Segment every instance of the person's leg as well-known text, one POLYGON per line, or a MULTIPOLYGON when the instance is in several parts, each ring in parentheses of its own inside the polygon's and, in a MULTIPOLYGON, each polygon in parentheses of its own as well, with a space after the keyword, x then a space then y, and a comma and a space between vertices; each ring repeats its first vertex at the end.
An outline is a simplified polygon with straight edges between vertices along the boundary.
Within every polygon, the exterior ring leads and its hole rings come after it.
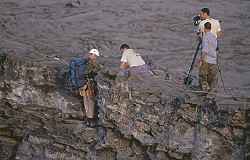
POLYGON ((136 73, 144 75, 153 75, 153 73, 149 68, 147 64, 145 64, 141 66, 134 66, 130 68, 130 70, 132 73, 136 73))
POLYGON ((88 115, 89 109, 89 99, 87 93, 89 91, 86 90, 87 86, 86 85, 81 88, 80 89, 80 95, 83 96, 83 99, 85 111, 86 117, 88 115))
POLYGON ((209 91, 212 92, 217 92, 218 88, 217 89, 218 75, 218 65, 216 64, 210 64, 209 69, 208 82, 210 89, 209 91))
POLYGON ((85 113, 88 118, 87 114, 88 116, 89 108, 89 102, 88 97, 86 92, 85 95, 83 97, 84 102, 85 112, 85 113))
POLYGON ((202 65, 199 70, 199 86, 200 90, 205 91, 207 91, 209 88, 208 81, 207 83, 208 69, 208 64, 204 61, 202 65))
POLYGON ((146 74, 150 75, 154 75, 153 71, 151 70, 150 69, 146 63, 145 66, 145 70, 146 74))
POLYGON ((88 100, 88 111, 85 113, 87 113, 87 117, 90 118, 94 118, 94 113, 95 103, 93 98, 91 98, 91 95, 90 97, 88 90, 86 93, 88 100))
POLYGON ((86 93, 86 96, 88 103, 85 107, 87 106, 86 112, 87 120, 88 121, 87 124, 92 127, 93 126, 95 126, 94 115, 95 103, 93 97, 92 99, 87 89, 86 93))

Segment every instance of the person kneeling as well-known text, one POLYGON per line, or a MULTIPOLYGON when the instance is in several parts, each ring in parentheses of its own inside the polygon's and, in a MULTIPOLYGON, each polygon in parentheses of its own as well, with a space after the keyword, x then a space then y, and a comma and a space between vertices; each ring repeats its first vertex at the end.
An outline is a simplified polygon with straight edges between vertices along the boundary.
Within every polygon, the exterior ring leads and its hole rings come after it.
POLYGON ((126 69, 127 65, 128 65, 131 72, 133 73, 137 73, 145 75, 153 75, 153 73, 149 68, 148 66, 142 58, 140 54, 131 49, 127 44, 122 44, 120 48, 120 50, 123 52, 120 64, 120 69, 126 69))

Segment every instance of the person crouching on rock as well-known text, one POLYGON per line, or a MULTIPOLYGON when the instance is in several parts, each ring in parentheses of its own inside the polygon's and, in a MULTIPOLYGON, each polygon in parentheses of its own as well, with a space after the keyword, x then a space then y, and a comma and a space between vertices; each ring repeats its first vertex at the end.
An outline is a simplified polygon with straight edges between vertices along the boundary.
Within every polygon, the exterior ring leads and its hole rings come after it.
POLYGON ((95 77, 100 69, 100 65, 94 61, 98 56, 99 58, 99 51, 96 49, 91 49, 89 53, 86 62, 87 62, 85 70, 85 76, 87 80, 87 82, 84 86, 80 88, 80 95, 83 96, 85 111, 87 118, 87 124, 91 126, 94 124, 94 119, 95 105, 95 89, 96 83, 94 80, 95 77))
POLYGON ((129 70, 133 73, 137 73, 145 75, 153 75, 153 73, 149 68, 148 66, 142 58, 139 53, 133 50, 126 44, 122 44, 120 48, 120 50, 123 52, 120 64, 120 69, 126 69, 127 65, 129 66, 129 70))

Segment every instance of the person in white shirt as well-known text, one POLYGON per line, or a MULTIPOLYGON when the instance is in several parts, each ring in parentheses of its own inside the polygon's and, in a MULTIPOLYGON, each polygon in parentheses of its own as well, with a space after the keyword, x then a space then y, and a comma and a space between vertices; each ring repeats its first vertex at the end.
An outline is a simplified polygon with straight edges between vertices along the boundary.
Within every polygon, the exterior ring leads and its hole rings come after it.
POLYGON ((140 54, 132 49, 126 44, 122 44, 120 48, 120 50, 123 52, 120 64, 120 69, 126 69, 128 65, 130 71, 133 73, 137 73, 145 75, 153 75, 153 73, 149 68, 148 66, 142 58, 140 54))
POLYGON ((213 20, 210 16, 210 10, 207 8, 202 8, 200 12, 201 22, 199 23, 198 32, 202 34, 200 34, 201 38, 205 33, 204 25, 206 22, 210 22, 211 24, 211 30, 210 32, 215 35, 217 39, 220 37, 221 37, 221 33, 220 22, 218 20, 214 19, 213 20))

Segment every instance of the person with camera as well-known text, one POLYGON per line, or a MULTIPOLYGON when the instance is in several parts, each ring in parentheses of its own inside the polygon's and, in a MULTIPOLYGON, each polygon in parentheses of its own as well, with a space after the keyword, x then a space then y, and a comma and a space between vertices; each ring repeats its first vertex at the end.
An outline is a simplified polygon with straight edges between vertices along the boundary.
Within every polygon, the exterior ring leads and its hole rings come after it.
POLYGON ((199 86, 200 90, 204 91, 217 92, 218 88, 217 90, 218 73, 220 73, 221 78, 223 85, 225 93, 226 93, 226 91, 219 67, 218 58, 218 39, 221 35, 220 21, 211 18, 210 16, 210 12, 208 8, 204 8, 202 9, 201 10, 200 15, 193 18, 194 24, 194 26, 198 26, 198 28, 197 33, 199 42, 194 57, 192 64, 187 77, 184 80, 183 84, 188 85, 192 83, 191 73, 193 69, 193 66, 196 60, 196 56, 198 53, 199 49, 201 49, 201 57, 199 61, 197 63, 197 67, 199 67, 199 86))
POLYGON ((213 92, 217 92, 218 71, 217 58, 216 50, 217 46, 217 41, 216 37, 211 31, 212 25, 210 22, 206 22, 204 25, 204 33, 205 33, 202 38, 201 50, 201 54, 200 58, 197 63, 197 65, 199 68, 199 86, 200 90, 205 91, 213 92))
POLYGON ((198 32, 199 37, 202 37, 205 33, 204 29, 205 31, 204 25, 206 22, 210 22, 211 24, 211 30, 210 32, 215 35, 217 39, 220 37, 221 37, 221 33, 220 22, 217 20, 210 17, 210 12, 209 8, 202 8, 199 15, 201 20, 198 27, 198 32))

